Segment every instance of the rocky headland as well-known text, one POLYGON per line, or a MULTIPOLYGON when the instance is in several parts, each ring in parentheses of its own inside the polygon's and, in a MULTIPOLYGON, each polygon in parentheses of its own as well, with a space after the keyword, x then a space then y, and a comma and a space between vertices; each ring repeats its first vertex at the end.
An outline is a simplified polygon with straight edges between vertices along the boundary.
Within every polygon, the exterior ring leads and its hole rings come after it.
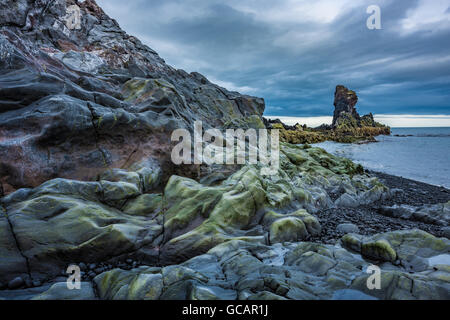
MULTIPOLYGON (((450 299, 450 245, 449 234, 450 192, 445 189, 368 171, 347 159, 334 156, 303 141, 286 140, 281 143, 280 167, 276 175, 264 176, 259 165, 213 166, 176 166, 170 161, 171 131, 180 128, 192 129, 194 121, 201 120, 206 128, 263 128, 264 99, 229 91, 214 84, 201 75, 171 68, 154 51, 123 31, 93 0, 7 0, 0 2, 0 255, 0 299, 201 299, 450 299), (70 264, 81 268, 81 290, 69 290, 66 284, 70 264), (381 289, 372 290, 367 287, 368 269, 373 264, 381 268, 381 289)), ((340 135, 350 140, 387 133, 389 129, 375 123, 370 115, 361 117, 355 111, 356 95, 343 87, 337 87, 335 100, 336 112, 332 127, 320 132, 306 130, 309 135, 340 135)))
POLYGON ((389 127, 375 121, 372 112, 361 117, 355 108, 358 101, 357 93, 341 85, 337 85, 335 93, 334 104, 335 108, 331 125, 324 124, 316 128, 309 128, 305 125, 298 124, 291 126, 284 124, 278 119, 272 120, 264 119, 264 123, 268 129, 280 129, 280 136, 282 141, 294 144, 314 143, 318 143, 326 141, 332 141, 344 143, 357 143, 376 142, 375 137, 379 135, 390 135, 391 131, 389 127))

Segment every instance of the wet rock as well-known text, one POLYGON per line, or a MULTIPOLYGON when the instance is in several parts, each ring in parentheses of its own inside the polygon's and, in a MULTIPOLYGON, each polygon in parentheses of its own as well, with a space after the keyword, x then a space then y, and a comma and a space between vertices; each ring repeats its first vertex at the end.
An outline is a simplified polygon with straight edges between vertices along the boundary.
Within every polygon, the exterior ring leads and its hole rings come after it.
POLYGON ((25 283, 22 277, 16 277, 8 283, 8 288, 12 290, 17 289, 23 286, 25 283))
POLYGON ((40 294, 33 297, 32 300, 97 300, 91 283, 87 282, 80 282, 80 289, 76 289, 70 290, 67 286, 67 282, 61 282, 53 285, 47 290, 40 294))

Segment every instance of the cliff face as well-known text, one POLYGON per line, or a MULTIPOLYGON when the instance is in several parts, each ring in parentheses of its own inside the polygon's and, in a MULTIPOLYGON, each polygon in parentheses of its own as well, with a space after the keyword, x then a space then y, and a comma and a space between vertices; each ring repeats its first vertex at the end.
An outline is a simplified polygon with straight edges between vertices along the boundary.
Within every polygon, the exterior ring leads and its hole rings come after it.
POLYGON ((264 110, 264 100, 229 91, 211 83, 199 73, 189 73, 169 67, 157 53, 120 29, 116 21, 107 16, 95 1, 53 0, 0 1, 0 180, 6 193, 21 187, 33 187, 49 179, 57 177, 91 180, 107 168, 127 168, 135 163, 154 161, 160 163, 167 161, 170 132, 176 128, 190 127, 195 120, 202 120, 205 126, 220 127, 224 124, 238 120, 244 121, 251 116, 260 117, 264 110))

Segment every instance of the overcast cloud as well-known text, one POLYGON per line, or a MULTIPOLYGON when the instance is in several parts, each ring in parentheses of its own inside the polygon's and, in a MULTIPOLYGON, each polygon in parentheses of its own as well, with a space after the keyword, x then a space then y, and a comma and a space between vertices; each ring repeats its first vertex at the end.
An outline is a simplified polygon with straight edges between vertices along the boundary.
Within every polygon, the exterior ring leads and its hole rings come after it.
POLYGON ((392 114, 450 114, 450 0, 367 0, 309 0, 221 0, 96 0, 106 12, 118 21, 123 29, 136 36, 156 51, 171 65, 189 72, 197 71, 208 77, 212 81, 229 89, 263 97, 266 101, 266 115, 289 116, 322 116, 332 114, 334 89, 337 84, 343 84, 356 91, 360 97, 359 108, 361 113, 392 114), (381 6, 382 30, 367 30, 367 7, 373 4, 381 6))

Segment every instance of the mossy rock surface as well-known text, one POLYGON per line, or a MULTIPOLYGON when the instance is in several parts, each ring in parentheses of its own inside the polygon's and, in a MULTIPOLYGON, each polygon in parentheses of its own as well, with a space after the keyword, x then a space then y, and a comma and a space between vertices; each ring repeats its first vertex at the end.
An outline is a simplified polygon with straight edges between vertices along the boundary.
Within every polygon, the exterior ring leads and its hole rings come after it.
MULTIPOLYGON (((99 275, 95 279, 101 298, 112 299, 122 298, 127 299, 199 299, 206 300, 229 299, 341 299, 349 298, 360 299, 449 299, 448 268, 428 266, 423 272, 412 273, 403 266, 383 263, 378 265, 381 269, 380 278, 381 289, 369 290, 367 286, 371 274, 365 271, 375 263, 338 245, 328 245, 306 242, 276 244, 270 246, 239 240, 231 240, 223 243, 202 254, 180 264, 162 268, 141 267, 129 271, 116 269, 99 275)), ((383 234, 385 238, 414 237, 415 230, 407 230, 402 236, 395 232, 383 234)), ((427 245, 427 237, 424 233, 422 238, 407 246, 419 249, 427 245)), ((401 250, 402 245, 396 249, 401 250)))
POLYGON ((303 240, 307 237, 308 233, 305 225, 301 219, 293 217, 285 217, 287 218, 282 218, 273 222, 270 228, 270 243, 285 242, 295 242, 303 240))
MULTIPOLYGON (((269 176, 262 174, 262 168, 255 165, 245 165, 222 181, 213 185, 207 185, 186 177, 171 176, 161 194, 150 191, 161 181, 161 170, 151 162, 132 165, 126 169, 110 169, 105 171, 97 182, 84 182, 62 179, 51 180, 37 188, 21 190, 2 198, 3 211, 1 225, 0 250, 11 258, 1 266, 6 270, 18 270, 0 281, 7 284, 13 275, 27 276, 26 261, 21 253, 28 259, 33 277, 37 279, 52 277, 61 273, 62 269, 71 263, 84 262, 100 262, 132 255, 149 262, 164 264, 181 263, 194 257, 204 254, 213 248, 232 241, 241 241, 249 244, 260 245, 279 242, 299 242, 310 236, 318 236, 321 231, 320 223, 314 215, 318 210, 330 208, 334 205, 328 193, 337 187, 347 191, 358 201, 368 203, 387 192, 378 180, 370 178, 361 173, 360 168, 349 160, 333 156, 320 149, 306 145, 298 146, 281 143, 280 167, 276 175, 269 176), (13 227, 22 251, 16 248, 9 221, 13 227)), ((202 285, 192 282, 191 287, 199 286, 193 294, 203 296, 211 293, 220 295, 217 290, 202 289, 202 285)), ((131 293, 128 298, 142 295, 131 293)), ((396 252, 401 255, 396 247, 392 245, 396 252)))

